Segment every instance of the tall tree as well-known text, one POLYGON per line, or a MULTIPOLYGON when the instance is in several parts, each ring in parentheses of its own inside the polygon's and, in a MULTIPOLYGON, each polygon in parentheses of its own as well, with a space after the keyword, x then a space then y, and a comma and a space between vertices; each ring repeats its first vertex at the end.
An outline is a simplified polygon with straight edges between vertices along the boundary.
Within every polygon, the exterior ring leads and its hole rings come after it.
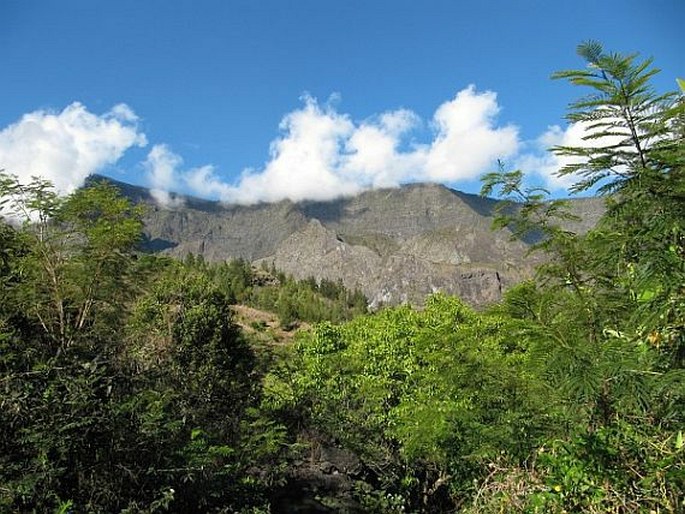
POLYGON ((549 264, 540 269, 546 281, 510 292, 504 306, 512 316, 537 320, 543 335, 532 348, 532 360, 558 394, 570 424, 567 436, 549 441, 548 450, 539 459, 542 473, 554 488, 528 497, 541 510, 616 511, 661 510, 675 512, 683 508, 678 496, 684 486, 682 424, 685 420, 685 322, 685 191, 683 119, 685 105, 681 94, 655 92, 649 82, 656 72, 651 60, 639 61, 637 55, 607 54, 597 42, 582 43, 577 51, 587 64, 586 69, 563 71, 553 75, 591 91, 571 106, 568 121, 581 124, 586 134, 581 144, 552 149, 569 162, 558 173, 577 180, 571 191, 587 191, 594 188, 606 199, 607 210, 597 226, 585 235, 574 234, 555 223, 559 202, 551 202, 538 190, 525 190, 521 171, 492 173, 485 177, 484 193, 495 189, 522 202, 518 208, 505 211, 497 222, 543 235, 541 247, 548 251, 549 264))

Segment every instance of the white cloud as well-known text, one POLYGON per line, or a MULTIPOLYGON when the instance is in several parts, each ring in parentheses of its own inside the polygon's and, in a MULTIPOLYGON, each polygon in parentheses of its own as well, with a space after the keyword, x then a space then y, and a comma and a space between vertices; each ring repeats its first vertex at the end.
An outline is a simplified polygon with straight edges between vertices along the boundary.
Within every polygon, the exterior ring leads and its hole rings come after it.
POLYGON ((408 179, 424 166, 425 159, 425 152, 421 149, 415 149, 409 152, 400 152, 399 148, 405 135, 414 128, 420 125, 421 121, 419 117, 411 111, 404 109, 384 113, 375 120, 363 122, 355 129, 345 143, 345 149, 347 153, 344 168, 345 174, 353 178, 363 187, 393 187, 408 179))
POLYGON ((202 197, 209 197, 218 198, 229 201, 234 194, 234 188, 224 182, 216 176, 213 166, 206 165, 201 167, 192 169, 183 174, 183 179, 187 186, 195 193, 202 197))
POLYGON ((582 142, 582 138, 585 132, 582 126, 578 124, 573 124, 564 129, 557 125, 551 126, 532 143, 532 151, 520 155, 516 160, 516 167, 527 173, 531 173, 543 180, 545 187, 551 190, 564 190, 570 188, 579 178, 572 175, 559 176, 558 172, 564 165, 579 161, 577 159, 573 161, 567 157, 562 157, 553 153, 548 149, 558 145, 576 145, 582 142))
POLYGON ((71 192, 82 185, 87 176, 117 162, 128 149, 134 146, 143 146, 147 143, 145 135, 138 130, 137 123, 138 118, 126 104, 119 104, 103 115, 97 115, 90 112, 81 104, 76 101, 58 113, 39 110, 25 115, 18 121, 0 131, 0 168, 19 177, 20 181, 27 182, 33 176, 39 176, 52 182, 59 193, 64 194, 71 192))
POLYGON ((143 165, 147 172, 147 182, 150 188, 150 193, 160 206, 167 208, 180 207, 184 202, 182 197, 170 194, 170 191, 177 191, 183 189, 189 189, 198 196, 203 197, 223 198, 229 196, 232 188, 215 177, 213 167, 209 165, 187 170, 182 169, 183 161, 182 157, 172 151, 167 145, 157 144, 151 149, 143 165))
MULTIPOLYGON (((593 146, 616 143, 618 138, 587 140, 587 126, 577 122, 564 129, 553 125, 524 149, 516 126, 498 124, 499 107, 496 93, 489 91, 479 92, 471 85, 437 107, 431 119, 425 121, 409 109, 390 110, 359 121, 336 109, 337 96, 322 104, 309 95, 303 96, 303 106, 285 115, 279 126, 281 135, 270 144, 269 157, 262 168, 246 168, 235 182, 226 181, 212 165, 183 170, 183 160, 166 145, 154 145, 143 164, 153 197, 163 206, 174 207, 182 202, 169 191, 187 191, 203 197, 217 198, 226 202, 246 204, 284 200, 326 200, 354 194, 370 188, 395 187, 403 183, 423 181, 458 184, 461 180, 471 180, 494 168, 496 159, 510 159, 518 167, 541 178, 551 190, 567 189, 578 177, 558 175, 558 170, 576 160, 546 151, 553 146, 593 146), (417 128, 429 128, 429 139, 416 142, 417 128)), ((146 137, 138 128, 138 118, 130 107, 121 103, 100 116, 92 113, 77 101, 60 112, 34 111, 0 131, 0 167, 26 181, 34 174, 50 180, 63 195, 82 185, 87 176, 117 162, 130 147, 147 145, 146 137)))
POLYGON ((494 92, 477 93, 474 86, 470 86, 458 93, 454 99, 444 103, 439 107, 434 116, 434 122, 438 130, 437 137, 431 145, 427 155, 424 175, 434 181, 453 181, 476 178, 484 172, 489 170, 498 158, 504 158, 514 155, 519 148, 518 129, 513 126, 495 127, 495 119, 500 110, 494 92))
POLYGON ((169 191, 174 191, 178 190, 180 185, 177 180, 178 169, 182 162, 182 158, 171 151, 167 145, 155 145, 149 153, 144 165, 147 171, 150 188, 150 192, 154 199, 161 205, 167 207, 173 207, 181 205, 184 202, 178 197, 172 197, 169 191))
POLYGON ((227 202, 242 203, 270 202, 285 199, 296 201, 307 199, 324 200, 353 194, 374 187, 393 187, 409 181, 453 182, 472 179, 492 168, 496 159, 512 156, 519 148, 518 129, 510 125, 500 127, 495 124, 499 109, 494 92, 478 93, 472 85, 438 107, 430 124, 433 131, 433 140, 423 144, 412 143, 406 139, 422 122, 418 115, 407 109, 389 111, 360 122, 354 122, 349 115, 339 112, 329 103, 322 105, 310 96, 304 96, 304 106, 284 116, 280 124, 281 136, 270 144, 270 158, 261 170, 246 169, 235 185, 222 181, 211 166, 184 172, 175 180, 183 182, 195 194, 215 197, 227 202))
POLYGON ((357 193, 361 187, 353 178, 345 175, 344 166, 346 155, 344 151, 344 142, 354 134, 356 127, 347 115, 337 113, 331 105, 320 106, 313 97, 305 96, 303 107, 286 115, 279 126, 284 135, 270 144, 270 159, 261 171, 248 170, 243 173, 237 186, 230 190, 230 194, 223 196, 223 200, 244 203, 254 203, 260 201, 278 201, 286 198, 295 201, 307 199, 322 200, 357 193))

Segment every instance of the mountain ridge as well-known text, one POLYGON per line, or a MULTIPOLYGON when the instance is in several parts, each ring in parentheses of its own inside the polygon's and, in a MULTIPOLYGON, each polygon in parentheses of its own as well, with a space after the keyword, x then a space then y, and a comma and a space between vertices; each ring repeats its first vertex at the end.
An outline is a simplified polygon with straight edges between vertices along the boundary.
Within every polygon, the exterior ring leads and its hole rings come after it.
MULTIPOLYGON (((440 184, 418 183, 392 188, 365 191, 357 195, 329 201, 315 201, 264 203, 249 206, 231 205, 179 195, 183 205, 169 208, 158 206, 148 189, 107 179, 134 201, 149 204, 145 217, 145 249, 181 258, 192 253, 213 261, 241 258, 258 265, 272 266, 297 278, 340 280, 347 288, 360 288, 373 306, 406 302, 420 305, 427 294, 438 291, 458 295, 470 304, 478 306, 497 301, 507 287, 530 276, 541 257, 528 255, 529 243, 513 238, 509 229, 491 230, 494 211, 500 201, 454 190, 440 184)), ((603 211, 603 201, 598 198, 569 199, 571 209, 583 219, 569 225, 569 229, 582 232, 594 225, 603 211)))

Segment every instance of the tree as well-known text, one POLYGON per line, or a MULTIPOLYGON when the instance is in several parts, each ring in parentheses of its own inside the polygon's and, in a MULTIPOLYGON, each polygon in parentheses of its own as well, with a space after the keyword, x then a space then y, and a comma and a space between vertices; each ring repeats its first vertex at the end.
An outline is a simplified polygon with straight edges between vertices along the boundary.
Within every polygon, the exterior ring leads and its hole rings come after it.
POLYGON ((651 58, 638 63, 636 55, 606 54, 599 43, 591 41, 579 46, 578 52, 587 61, 588 69, 559 72, 553 76, 590 89, 590 94, 573 104, 567 119, 587 125, 586 146, 553 148, 557 154, 581 159, 559 170, 561 175, 578 174, 583 178, 573 188, 580 191, 602 182, 600 192, 613 193, 608 199, 608 211, 600 226, 603 233, 602 261, 595 266, 603 271, 616 270, 611 276, 612 283, 622 284, 639 307, 634 310, 633 329, 658 335, 670 355, 669 359, 679 367, 685 366, 682 315, 685 311, 685 291, 681 288, 685 280, 685 133, 685 100, 675 92, 656 94, 648 80, 659 71, 653 67, 651 58))
POLYGON ((250 376, 254 363, 254 355, 235 325, 227 296, 218 289, 205 274, 176 265, 166 270, 158 279, 152 290, 138 298, 129 327, 129 350, 139 366, 162 373, 178 396, 178 404, 190 424, 195 424, 230 433, 231 419, 239 420, 241 412, 254 393, 250 376))
POLYGON ((139 452, 150 452, 145 460, 153 461, 150 469, 158 488, 166 484, 174 489, 173 509, 180 512, 226 508, 237 509, 263 500, 260 479, 248 473, 277 453, 265 447, 279 437, 279 431, 252 411, 258 402, 260 384, 255 368, 255 356, 233 321, 228 297, 215 286, 206 272, 176 264, 167 268, 149 291, 138 298, 128 328, 128 349, 131 366, 140 370, 139 378, 144 384, 130 403, 129 415, 139 421, 145 443, 140 445, 139 452))
POLYGON ((682 114, 682 107, 677 100, 677 93, 656 94, 649 81, 659 70, 652 67, 652 59, 636 62, 637 54, 624 55, 616 53, 606 53, 597 41, 588 41, 578 46, 578 54, 588 63, 585 69, 561 71, 554 74, 552 78, 569 80, 572 84, 589 88, 592 92, 571 104, 567 118, 571 123, 581 123, 586 130, 584 140, 588 143, 581 146, 558 146, 552 150, 559 155, 573 158, 572 162, 560 169, 558 174, 579 176, 580 180, 571 188, 575 191, 583 191, 601 182, 600 192, 620 192, 646 173, 657 171, 668 171, 668 165, 660 156, 664 150, 676 148, 682 141, 682 133, 679 137, 673 130, 672 122, 682 114))
POLYGON ((524 459, 539 436, 541 427, 549 423, 540 389, 525 371, 526 323, 497 315, 475 313, 457 299, 436 295, 427 299, 425 310, 416 311, 406 306, 386 309, 373 315, 361 317, 339 326, 324 322, 298 340, 293 361, 286 371, 267 377, 267 403, 285 418, 303 417, 309 429, 357 454, 377 484, 381 484, 382 496, 393 495, 395 505, 368 503, 373 495, 368 491, 362 500, 370 510, 386 512, 401 508, 440 512, 453 508, 484 470, 482 464, 491 458, 524 459))
POLYGON ((35 178, 28 186, 4 174, 0 181, 5 213, 11 214, 14 225, 0 223, 0 299, 0 510, 15 512, 154 512, 171 509, 177 512, 235 511, 264 503, 263 478, 274 474, 269 470, 260 475, 249 467, 269 462, 280 447, 280 429, 250 410, 258 403, 260 383, 254 372, 254 356, 233 323, 227 297, 214 286, 205 265, 189 270, 176 263, 134 253, 141 227, 140 211, 105 183, 58 198, 48 183, 35 178))
POLYGON ((15 178, 2 173, 0 180, 3 213, 11 219, 12 225, 2 222, 2 239, 9 244, 3 250, 2 280, 4 287, 0 339, 1 427, 0 456, 0 506, 10 510, 49 511, 63 504, 77 505, 82 510, 109 510, 128 502, 121 494, 128 477, 113 472, 116 464, 122 464, 122 441, 135 432, 117 413, 117 407, 127 396, 131 382, 122 375, 118 359, 122 341, 118 339, 133 290, 131 280, 135 261, 132 251, 141 229, 138 211, 106 184, 78 191, 67 197, 58 197, 48 182, 37 179, 23 185, 15 178))
POLYGON ((14 177, 0 173, 0 197, 4 199, 1 208, 14 223, 21 222, 21 237, 25 239, 27 250, 18 264, 22 271, 22 282, 14 289, 17 305, 42 327, 44 335, 60 348, 69 347, 76 339, 90 337, 99 330, 107 330, 122 319, 126 299, 130 299, 133 291, 134 248, 142 234, 141 210, 119 195, 113 186, 102 183, 77 191, 65 198, 60 198, 48 182, 35 178, 28 184, 22 184, 14 177))
MULTIPOLYGON (((684 351, 685 275, 684 235, 685 203, 683 100, 674 93, 656 94, 648 81, 657 71, 651 68, 651 60, 638 62, 636 55, 607 54, 597 42, 587 42, 578 47, 588 69, 559 72, 553 76, 591 90, 589 95, 572 104, 568 120, 582 124, 587 133, 582 145, 557 147, 553 151, 572 160, 558 173, 579 178, 572 191, 584 191, 596 186, 606 200, 607 210, 597 226, 582 236, 563 229, 559 221, 558 201, 549 202, 543 191, 523 189, 521 171, 492 173, 485 177, 484 193, 496 188, 522 202, 499 217, 497 222, 543 236, 539 247, 548 252, 548 263, 539 269, 538 283, 509 291, 503 307, 510 316, 537 321, 541 335, 529 349, 538 374, 558 393, 557 401, 568 421, 568 433, 548 441, 544 455, 539 455, 537 475, 529 474, 527 505, 544 510, 597 511, 650 509, 676 511, 682 508, 678 495, 683 486, 683 451, 681 426, 685 419, 685 376, 682 372, 684 351)), ((503 487, 515 474, 505 474, 491 488, 503 487)))

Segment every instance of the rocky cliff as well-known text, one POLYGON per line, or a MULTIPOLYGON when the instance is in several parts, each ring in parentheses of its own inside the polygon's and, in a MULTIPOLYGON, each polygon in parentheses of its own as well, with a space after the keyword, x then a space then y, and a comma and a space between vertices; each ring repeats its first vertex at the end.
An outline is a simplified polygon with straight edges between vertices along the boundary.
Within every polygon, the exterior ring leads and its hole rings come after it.
MULTIPOLYGON (((339 279, 349 288, 359 287, 374 305, 407 302, 420 305, 426 295, 439 290, 460 296, 471 304, 480 305, 498 300, 505 288, 529 275, 539 258, 527 254, 528 246, 524 241, 512 240, 509 230, 491 231, 491 224, 496 200, 463 193, 436 184, 414 184, 398 188, 369 191, 354 197, 325 202, 283 202, 250 206, 227 205, 185 197, 183 206, 169 209, 156 206, 145 189, 119 185, 127 196, 150 205, 146 218, 146 245, 149 249, 182 258, 189 253, 200 254, 211 262, 241 257, 257 264, 266 263, 298 278, 339 279)), ((569 228, 582 231, 594 224, 603 211, 600 199, 579 199, 571 201, 573 209, 583 219, 569 228)))

